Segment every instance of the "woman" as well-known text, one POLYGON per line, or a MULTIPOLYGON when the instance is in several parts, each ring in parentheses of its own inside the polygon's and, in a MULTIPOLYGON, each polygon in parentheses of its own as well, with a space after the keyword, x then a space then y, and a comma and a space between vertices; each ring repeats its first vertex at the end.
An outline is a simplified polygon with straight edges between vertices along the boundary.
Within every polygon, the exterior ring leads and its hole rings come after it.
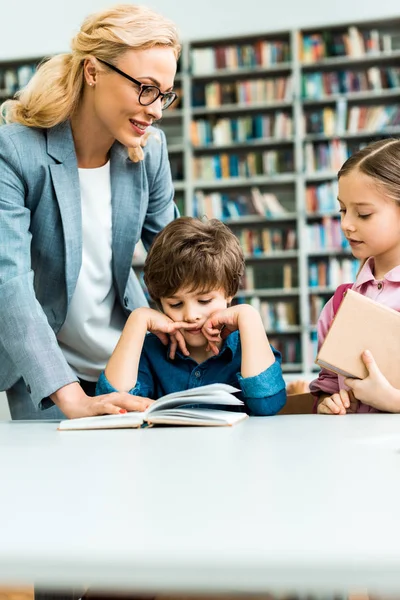
POLYGON ((26 419, 74 417, 145 409, 148 401, 122 394, 92 397, 98 376, 112 352, 130 311, 147 303, 130 265, 134 248, 139 239, 148 247, 158 231, 177 216, 164 133, 151 127, 174 100, 173 84, 180 48, 175 25, 146 7, 119 5, 88 17, 72 42, 72 52, 56 56, 41 65, 29 84, 16 98, 3 103, 2 111, 6 125, 0 128, 0 300, 2 318, 0 329, 0 390, 6 390, 12 419, 26 419))

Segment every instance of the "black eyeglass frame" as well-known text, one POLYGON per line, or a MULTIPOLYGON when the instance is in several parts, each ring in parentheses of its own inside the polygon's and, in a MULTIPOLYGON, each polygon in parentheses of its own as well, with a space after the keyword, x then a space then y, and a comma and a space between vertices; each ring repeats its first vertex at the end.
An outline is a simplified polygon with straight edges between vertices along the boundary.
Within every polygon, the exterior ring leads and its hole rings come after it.
POLYGON ((164 93, 155 85, 144 84, 132 77, 113 65, 101 59, 96 57, 98 61, 102 63, 111 69, 128 80, 132 82, 140 88, 138 98, 139 103, 143 106, 148 106, 152 104, 161 96, 161 98, 167 98, 174 97, 166 107, 161 104, 162 111, 169 108, 172 104, 179 96, 174 92, 168 92, 164 93), (147 103, 142 102, 141 99, 143 92, 149 88, 153 88, 157 90, 158 94, 154 99, 147 103))

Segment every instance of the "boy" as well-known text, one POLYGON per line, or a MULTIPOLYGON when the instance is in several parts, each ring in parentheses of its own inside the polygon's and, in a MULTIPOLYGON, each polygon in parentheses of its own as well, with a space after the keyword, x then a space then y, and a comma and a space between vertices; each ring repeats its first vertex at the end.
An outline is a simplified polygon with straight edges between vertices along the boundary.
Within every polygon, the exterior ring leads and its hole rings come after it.
POLYGON ((144 268, 144 280, 150 295, 162 312, 146 307, 136 309, 131 313, 118 343, 97 385, 97 394, 124 390, 138 396, 156 399, 166 394, 213 383, 226 383, 239 387, 246 412, 253 415, 273 415, 284 406, 286 399, 285 385, 282 375, 280 354, 270 346, 259 313, 249 305, 229 306, 238 289, 244 269, 244 257, 238 239, 223 223, 215 219, 205 221, 189 217, 182 217, 170 223, 156 237, 149 251, 144 268))

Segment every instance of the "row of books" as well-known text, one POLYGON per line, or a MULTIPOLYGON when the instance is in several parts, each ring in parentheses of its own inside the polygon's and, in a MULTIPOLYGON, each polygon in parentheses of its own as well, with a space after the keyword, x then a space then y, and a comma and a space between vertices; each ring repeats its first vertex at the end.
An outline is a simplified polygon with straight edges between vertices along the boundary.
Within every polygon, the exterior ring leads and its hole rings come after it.
POLYGON ((231 45, 220 45, 213 47, 193 48, 191 52, 191 69, 193 75, 209 74, 220 69, 234 69, 260 67, 267 67, 281 63, 290 61, 290 45, 288 40, 258 40, 252 43, 231 45))
POLYGON ((298 301, 268 301, 256 296, 246 300, 246 303, 250 304, 259 312, 263 322, 264 327, 267 333, 270 331, 276 331, 285 332, 291 327, 299 325, 299 312, 298 301))
POLYGON ((244 253, 247 255, 252 255, 254 256, 266 254, 276 251, 293 250, 297 248, 297 234, 295 229, 291 228, 265 228, 243 228, 237 235, 244 253))
POLYGON ((274 261, 268 261, 267 266, 265 263, 255 264, 247 264, 245 272, 241 284, 241 290, 270 289, 284 289, 289 290, 298 286, 298 273, 296 261, 292 262, 279 260, 274 261))
POLYGON ((328 30, 311 34, 303 34, 302 38, 301 55, 301 59, 304 63, 309 64, 315 63, 327 58, 345 56, 356 58, 377 54, 384 52, 389 52, 393 51, 392 35, 381 32, 376 28, 365 30, 361 30, 355 26, 350 26, 347 30, 339 31, 332 31, 328 30))
POLYGON ((224 153, 207 156, 195 157, 193 161, 193 178, 200 180, 211 181, 217 179, 222 179, 238 177, 247 178, 262 175, 271 175, 294 172, 294 157, 293 148, 288 149, 272 150, 267 150, 260 152, 251 152, 244 154, 232 154, 224 153))
POLYGON ((341 135, 345 133, 371 132, 372 133, 384 132, 385 128, 390 127, 397 127, 400 123, 400 104, 370 105, 353 105, 348 108, 346 100, 340 100, 335 108, 328 106, 304 112, 303 117, 303 129, 306 134, 323 134, 327 136, 341 135))
POLYGON ((374 132, 381 132, 387 127, 395 127, 400 125, 400 104, 395 104, 393 105, 371 106, 352 106, 349 111, 347 130, 350 133, 356 133, 361 131, 374 132))
POLYGON ((326 303, 328 299, 331 295, 311 295, 309 299, 310 305, 310 315, 309 319, 310 325, 316 325, 322 310, 326 303))
POLYGON ((184 160, 182 154, 170 154, 169 158, 172 178, 175 181, 184 181, 184 160))
POLYGON ((196 191, 193 201, 193 210, 195 215, 199 217, 205 216, 222 220, 239 218, 244 216, 255 215, 259 215, 268 218, 275 218, 288 212, 285 207, 279 200, 275 194, 268 192, 262 192, 257 188, 252 188, 250 193, 231 192, 223 193, 218 192, 206 193, 200 190, 196 191))
POLYGON ((313 143, 311 142, 304 143, 304 159, 305 171, 308 173, 315 173, 321 171, 329 171, 337 172, 350 155, 358 149, 366 144, 358 141, 348 142, 334 138, 333 140, 313 143))
POLYGON ((173 91, 177 94, 177 98, 173 103, 168 109, 169 111, 173 110, 180 109, 183 107, 183 90, 182 86, 174 85, 173 91))
POLYGON ((358 92, 374 91, 378 92, 385 89, 395 89, 400 87, 400 67, 374 67, 352 70, 319 71, 302 74, 302 97, 305 99, 321 99, 334 95, 358 92))
POLYGON ((26 64, 13 68, 8 68, 0 71, 0 93, 4 96, 12 96, 20 89, 26 86, 36 70, 36 62, 31 64, 26 64))
POLYGON ((347 113, 348 109, 346 100, 342 99, 337 102, 335 108, 328 106, 304 111, 303 116, 303 133, 310 135, 315 134, 323 134, 327 136, 340 135, 346 131, 347 127, 347 113))
POLYGON ((309 287, 328 287, 335 288, 342 283, 347 282, 355 281, 359 267, 359 263, 356 259, 350 258, 342 258, 332 257, 328 259, 313 260, 309 262, 308 273, 309 287))
POLYGON ((274 336, 268 336, 270 342, 272 346, 280 352, 282 356, 282 361, 283 365, 287 365, 294 364, 294 370, 298 370, 298 364, 301 363, 301 343, 299 337, 285 335, 285 336, 276 337, 274 336))
POLYGON ((181 216, 185 214, 185 199, 183 194, 179 192, 180 193, 175 193, 174 202, 176 205, 181 216))
POLYGON ((223 82, 214 81, 207 83, 194 82, 192 88, 192 107, 201 107, 214 108, 229 104, 240 104, 249 105, 259 103, 269 103, 282 101, 291 102, 293 99, 293 81, 291 76, 257 78, 246 80, 223 82))
POLYGON ((293 135, 293 123, 291 114, 280 111, 270 114, 262 114, 232 118, 210 119, 199 119, 191 122, 191 141, 194 146, 205 145, 224 145, 237 142, 242 142, 262 139, 275 140, 290 139, 293 135))
POLYGON ((340 219, 326 216, 321 218, 321 222, 310 223, 306 225, 306 243, 308 251, 315 251, 331 249, 336 250, 349 250, 349 246, 348 242, 342 233, 340 219))
POLYGON ((305 193, 305 198, 306 210, 308 214, 330 212, 337 210, 339 210, 337 198, 338 188, 336 180, 331 182, 328 182, 319 184, 307 185, 305 193))
POLYGON ((317 371, 319 371, 319 367, 317 367, 314 363, 318 353, 318 336, 317 331, 312 331, 311 333, 310 331, 308 350, 308 361, 310 365, 314 364, 315 369, 317 371))

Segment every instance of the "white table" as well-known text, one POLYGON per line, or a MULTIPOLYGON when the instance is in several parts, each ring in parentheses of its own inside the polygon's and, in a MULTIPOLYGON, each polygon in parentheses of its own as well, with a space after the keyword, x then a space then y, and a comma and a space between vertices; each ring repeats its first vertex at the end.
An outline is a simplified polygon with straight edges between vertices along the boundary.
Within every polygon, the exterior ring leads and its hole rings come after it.
POLYGON ((0 532, 0 585, 29 583, 51 587, 87 583, 100 588, 177 592, 244 591, 258 592, 285 589, 301 591, 343 591, 359 588, 400 593, 400 415, 366 415, 328 417, 312 415, 252 418, 232 428, 160 428, 118 431, 56 432, 56 423, 0 423, 0 513, 5 523, 0 532))

